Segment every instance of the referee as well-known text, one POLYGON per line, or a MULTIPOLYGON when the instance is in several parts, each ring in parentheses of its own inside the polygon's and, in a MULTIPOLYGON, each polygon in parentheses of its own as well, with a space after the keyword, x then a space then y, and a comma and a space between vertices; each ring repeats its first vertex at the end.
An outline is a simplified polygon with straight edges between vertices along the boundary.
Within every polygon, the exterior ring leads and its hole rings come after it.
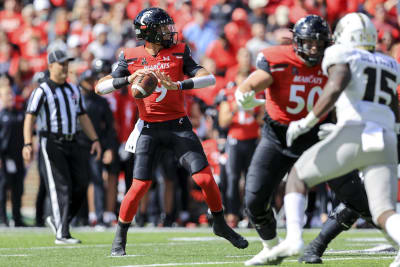
POLYGON ((101 153, 101 148, 98 137, 86 112, 80 91, 76 86, 66 82, 69 62, 71 60, 64 51, 56 49, 48 54, 48 64, 50 77, 36 88, 31 95, 28 104, 24 124, 24 146, 22 152, 25 161, 30 162, 33 156, 32 141, 32 134, 34 125, 37 117, 37 128, 40 138, 39 167, 41 174, 45 179, 51 202, 53 216, 47 217, 46 222, 56 234, 55 244, 72 244, 81 243, 78 239, 72 238, 69 229, 69 224, 78 211, 85 198, 88 183, 87 166, 88 159, 84 156, 85 154, 77 143, 75 138, 76 128, 78 119, 87 136, 92 140, 91 153, 96 153, 99 160, 101 153))

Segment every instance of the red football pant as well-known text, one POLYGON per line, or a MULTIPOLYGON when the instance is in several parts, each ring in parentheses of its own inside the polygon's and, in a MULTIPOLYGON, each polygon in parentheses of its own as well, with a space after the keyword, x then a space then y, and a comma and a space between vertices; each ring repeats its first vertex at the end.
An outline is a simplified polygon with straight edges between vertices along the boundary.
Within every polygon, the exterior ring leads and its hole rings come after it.
POLYGON ((220 191, 213 177, 211 170, 209 166, 207 166, 207 167, 192 176, 197 185, 201 187, 205 200, 209 207, 212 212, 217 212, 222 210, 222 203, 220 191))
POLYGON ((132 221, 137 211, 140 200, 142 199, 145 194, 149 189, 153 181, 149 180, 143 180, 133 179, 132 184, 129 190, 125 196, 121 204, 120 210, 119 217, 123 222, 127 223, 132 221))

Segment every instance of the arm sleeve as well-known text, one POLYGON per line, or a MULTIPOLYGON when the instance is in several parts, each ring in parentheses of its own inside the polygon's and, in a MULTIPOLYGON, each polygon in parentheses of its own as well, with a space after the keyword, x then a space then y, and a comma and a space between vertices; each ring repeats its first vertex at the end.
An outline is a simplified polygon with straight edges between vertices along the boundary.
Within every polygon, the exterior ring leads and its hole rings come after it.
POLYGON ((190 77, 194 77, 198 70, 202 68, 202 67, 195 62, 191 55, 191 51, 190 49, 186 44, 185 49, 183 56, 183 70, 184 74, 190 77))
POLYGON ((26 112, 34 115, 37 116, 42 106, 45 99, 45 94, 42 88, 41 87, 37 87, 32 93, 29 98, 27 107, 26 112))
POLYGON ((111 74, 111 76, 114 78, 118 78, 125 77, 130 75, 130 73, 128 69, 128 64, 125 58, 125 56, 123 51, 120 52, 118 60, 115 70, 114 68, 111 74))
POLYGON ((265 58, 264 54, 260 52, 257 56, 256 63, 256 68, 259 69, 266 71, 266 72, 271 74, 270 65, 266 58, 265 58))

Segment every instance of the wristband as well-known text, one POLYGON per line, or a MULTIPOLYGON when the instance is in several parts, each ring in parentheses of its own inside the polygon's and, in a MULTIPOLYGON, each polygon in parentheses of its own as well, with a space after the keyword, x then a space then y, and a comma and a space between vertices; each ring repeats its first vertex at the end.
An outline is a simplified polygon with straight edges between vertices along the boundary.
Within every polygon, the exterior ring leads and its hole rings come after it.
POLYGON ((192 79, 187 79, 178 83, 180 83, 180 86, 181 90, 186 90, 193 89, 194 87, 194 83, 192 79))
POLYGON ((115 89, 119 89, 129 84, 128 77, 129 76, 124 76, 126 77, 117 78, 113 78, 112 80, 112 84, 115 89))
POLYGON ((92 143, 98 142, 100 140, 97 138, 93 140, 92 139, 92 143))
POLYGON ((28 143, 23 145, 25 146, 23 147, 32 146, 32 143, 28 143))
POLYGON ((311 128, 315 126, 319 121, 319 118, 315 116, 314 112, 312 111, 304 118, 304 122, 307 127, 311 128))

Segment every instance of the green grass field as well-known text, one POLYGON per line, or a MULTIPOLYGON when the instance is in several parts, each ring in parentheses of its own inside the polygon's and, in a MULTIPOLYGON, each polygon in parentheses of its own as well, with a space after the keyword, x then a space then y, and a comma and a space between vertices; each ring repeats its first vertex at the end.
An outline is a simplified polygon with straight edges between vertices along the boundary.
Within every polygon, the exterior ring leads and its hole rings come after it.
MULTIPOLYGON (((220 266, 244 266, 243 262, 260 251, 261 245, 254 230, 248 229, 239 231, 249 239, 250 245, 246 250, 239 250, 233 247, 226 241, 213 235, 210 228, 204 229, 193 229, 175 228, 171 229, 149 228, 131 228, 128 236, 127 257, 110 257, 109 252, 115 229, 110 229, 103 232, 98 232, 88 228, 74 228, 72 232, 73 236, 82 240, 83 244, 75 245, 55 245, 53 235, 49 229, 35 229, 1 228, 0 233, 0 266, 15 266, 19 267, 32 266, 36 267, 71 266, 220 266)), ((329 247, 327 252, 324 256, 324 266, 365 266, 369 267, 380 266, 387 266, 393 261, 395 254, 391 253, 364 251, 387 243, 380 232, 373 230, 351 230, 340 235, 329 247)), ((304 236, 307 243, 317 234, 318 230, 306 230, 304 236)), ((295 258, 289 258, 280 265, 285 266, 291 266, 300 265, 295 258)), ((284 238, 284 232, 280 232, 280 236, 284 238)))

